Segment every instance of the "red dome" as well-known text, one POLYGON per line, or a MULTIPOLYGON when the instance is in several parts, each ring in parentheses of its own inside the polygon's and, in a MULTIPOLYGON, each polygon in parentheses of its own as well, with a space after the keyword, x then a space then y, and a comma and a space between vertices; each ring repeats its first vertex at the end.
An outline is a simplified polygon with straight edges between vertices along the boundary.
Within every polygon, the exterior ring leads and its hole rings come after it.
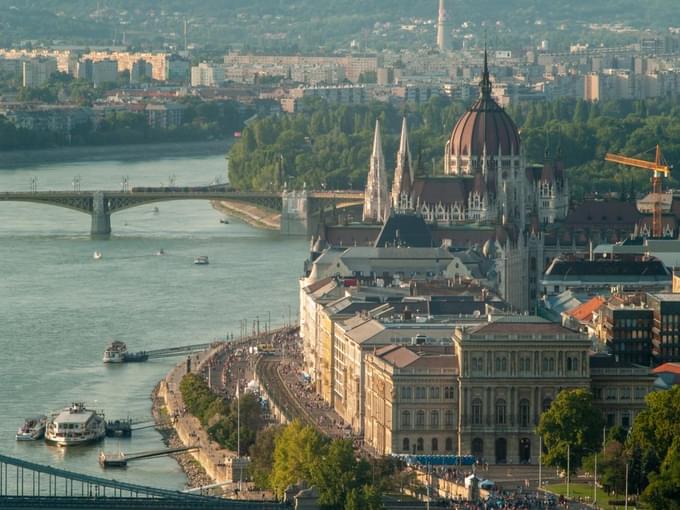
POLYGON ((501 155, 519 155, 520 141, 518 129, 510 117, 496 102, 491 96, 491 85, 485 56, 484 74, 480 84, 481 92, 481 97, 458 121, 453 130, 450 140, 450 150, 452 156, 482 156, 485 145, 487 155, 492 156, 498 154, 500 148, 501 155))

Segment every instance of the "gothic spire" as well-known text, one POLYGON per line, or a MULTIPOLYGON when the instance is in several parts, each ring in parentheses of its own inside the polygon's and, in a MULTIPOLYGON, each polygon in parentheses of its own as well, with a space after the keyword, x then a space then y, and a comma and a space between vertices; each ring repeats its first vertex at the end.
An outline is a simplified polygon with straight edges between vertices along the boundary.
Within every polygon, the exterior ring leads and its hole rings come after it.
POLYGON ((369 222, 373 221, 381 223, 386 221, 389 214, 389 207, 386 170, 385 160, 382 145, 381 133, 379 120, 376 121, 373 146, 365 194, 363 216, 363 220, 369 222))
POLYGON ((392 190, 392 207, 402 210, 410 207, 407 203, 410 199, 414 177, 414 172, 408 133, 407 119, 405 115, 402 122, 401 136, 399 149, 397 155, 395 172, 392 190))
POLYGON ((492 90, 492 84, 490 80, 488 64, 488 53, 485 41, 484 54, 484 61, 482 79, 480 83, 481 97, 484 99, 490 99, 492 90))

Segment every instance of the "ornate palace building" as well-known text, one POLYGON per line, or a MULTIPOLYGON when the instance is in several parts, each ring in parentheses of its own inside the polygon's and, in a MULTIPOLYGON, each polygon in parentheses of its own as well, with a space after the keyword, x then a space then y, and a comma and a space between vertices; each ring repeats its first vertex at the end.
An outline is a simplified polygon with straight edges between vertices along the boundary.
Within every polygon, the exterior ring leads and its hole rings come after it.
POLYGON ((566 174, 560 161, 547 159, 543 167, 528 167, 517 126, 492 97, 492 88, 486 56, 480 88, 480 97, 457 122, 445 147, 444 176, 416 178, 410 147, 407 122, 404 118, 391 191, 388 193, 380 133, 377 124, 365 199, 364 222, 384 223, 394 216, 419 215, 430 225, 434 243, 454 249, 477 245, 486 257, 494 260, 495 287, 503 298, 519 311, 529 310, 538 297, 538 281, 546 263, 544 256, 543 226, 564 220, 568 213, 569 194, 566 174), (389 194, 390 199, 386 210, 385 198, 389 194))

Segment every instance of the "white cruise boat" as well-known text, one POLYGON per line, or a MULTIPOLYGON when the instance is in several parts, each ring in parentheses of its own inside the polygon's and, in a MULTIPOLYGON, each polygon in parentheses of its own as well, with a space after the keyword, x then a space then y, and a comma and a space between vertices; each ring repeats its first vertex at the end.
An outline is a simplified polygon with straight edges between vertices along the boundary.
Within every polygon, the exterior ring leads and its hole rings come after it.
POLYGON ((106 426, 104 415, 95 411, 87 409, 83 403, 78 402, 51 416, 46 428, 45 435, 46 442, 55 444, 59 446, 73 446, 97 441, 103 438, 106 433, 106 426))
POLYGON ((107 348, 104 353, 103 358, 103 363, 123 363, 127 354, 127 347, 125 343, 121 341, 113 341, 107 348))
POLYGON ((209 260, 207 256, 196 256, 194 260, 194 264, 199 265, 207 265, 209 264, 209 260))
POLYGON ((32 441, 42 439, 45 433, 47 418, 45 415, 40 415, 33 417, 27 418, 22 426, 17 430, 16 437, 16 441, 32 441))

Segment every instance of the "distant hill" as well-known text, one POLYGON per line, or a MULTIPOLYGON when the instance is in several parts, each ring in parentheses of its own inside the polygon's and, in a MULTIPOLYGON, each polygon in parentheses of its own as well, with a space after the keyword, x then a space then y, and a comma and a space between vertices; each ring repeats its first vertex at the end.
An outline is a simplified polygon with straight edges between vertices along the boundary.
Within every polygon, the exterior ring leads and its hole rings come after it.
MULTIPOLYGON (((419 32, 403 33, 398 32, 399 24, 415 18, 430 20, 436 18, 437 0, 98 0, 0 0, 0 43, 4 45, 34 40, 42 42, 54 40, 94 44, 128 43, 157 47, 167 44, 181 46, 183 42, 183 22, 189 19, 190 41, 208 48, 221 49, 228 45, 299 49, 345 47, 352 40, 364 41, 373 46, 404 45, 430 41, 429 25, 419 32), (386 22, 391 23, 393 30, 375 26, 386 22)), ((503 40, 516 39, 524 42, 530 35, 543 36, 543 28, 536 21, 554 25, 566 22, 563 31, 579 34, 578 24, 587 23, 626 23, 638 28, 667 29, 669 21, 677 19, 678 0, 448 0, 448 10, 454 27, 468 20, 473 28, 483 21, 493 28, 497 20, 504 23, 503 40)))

